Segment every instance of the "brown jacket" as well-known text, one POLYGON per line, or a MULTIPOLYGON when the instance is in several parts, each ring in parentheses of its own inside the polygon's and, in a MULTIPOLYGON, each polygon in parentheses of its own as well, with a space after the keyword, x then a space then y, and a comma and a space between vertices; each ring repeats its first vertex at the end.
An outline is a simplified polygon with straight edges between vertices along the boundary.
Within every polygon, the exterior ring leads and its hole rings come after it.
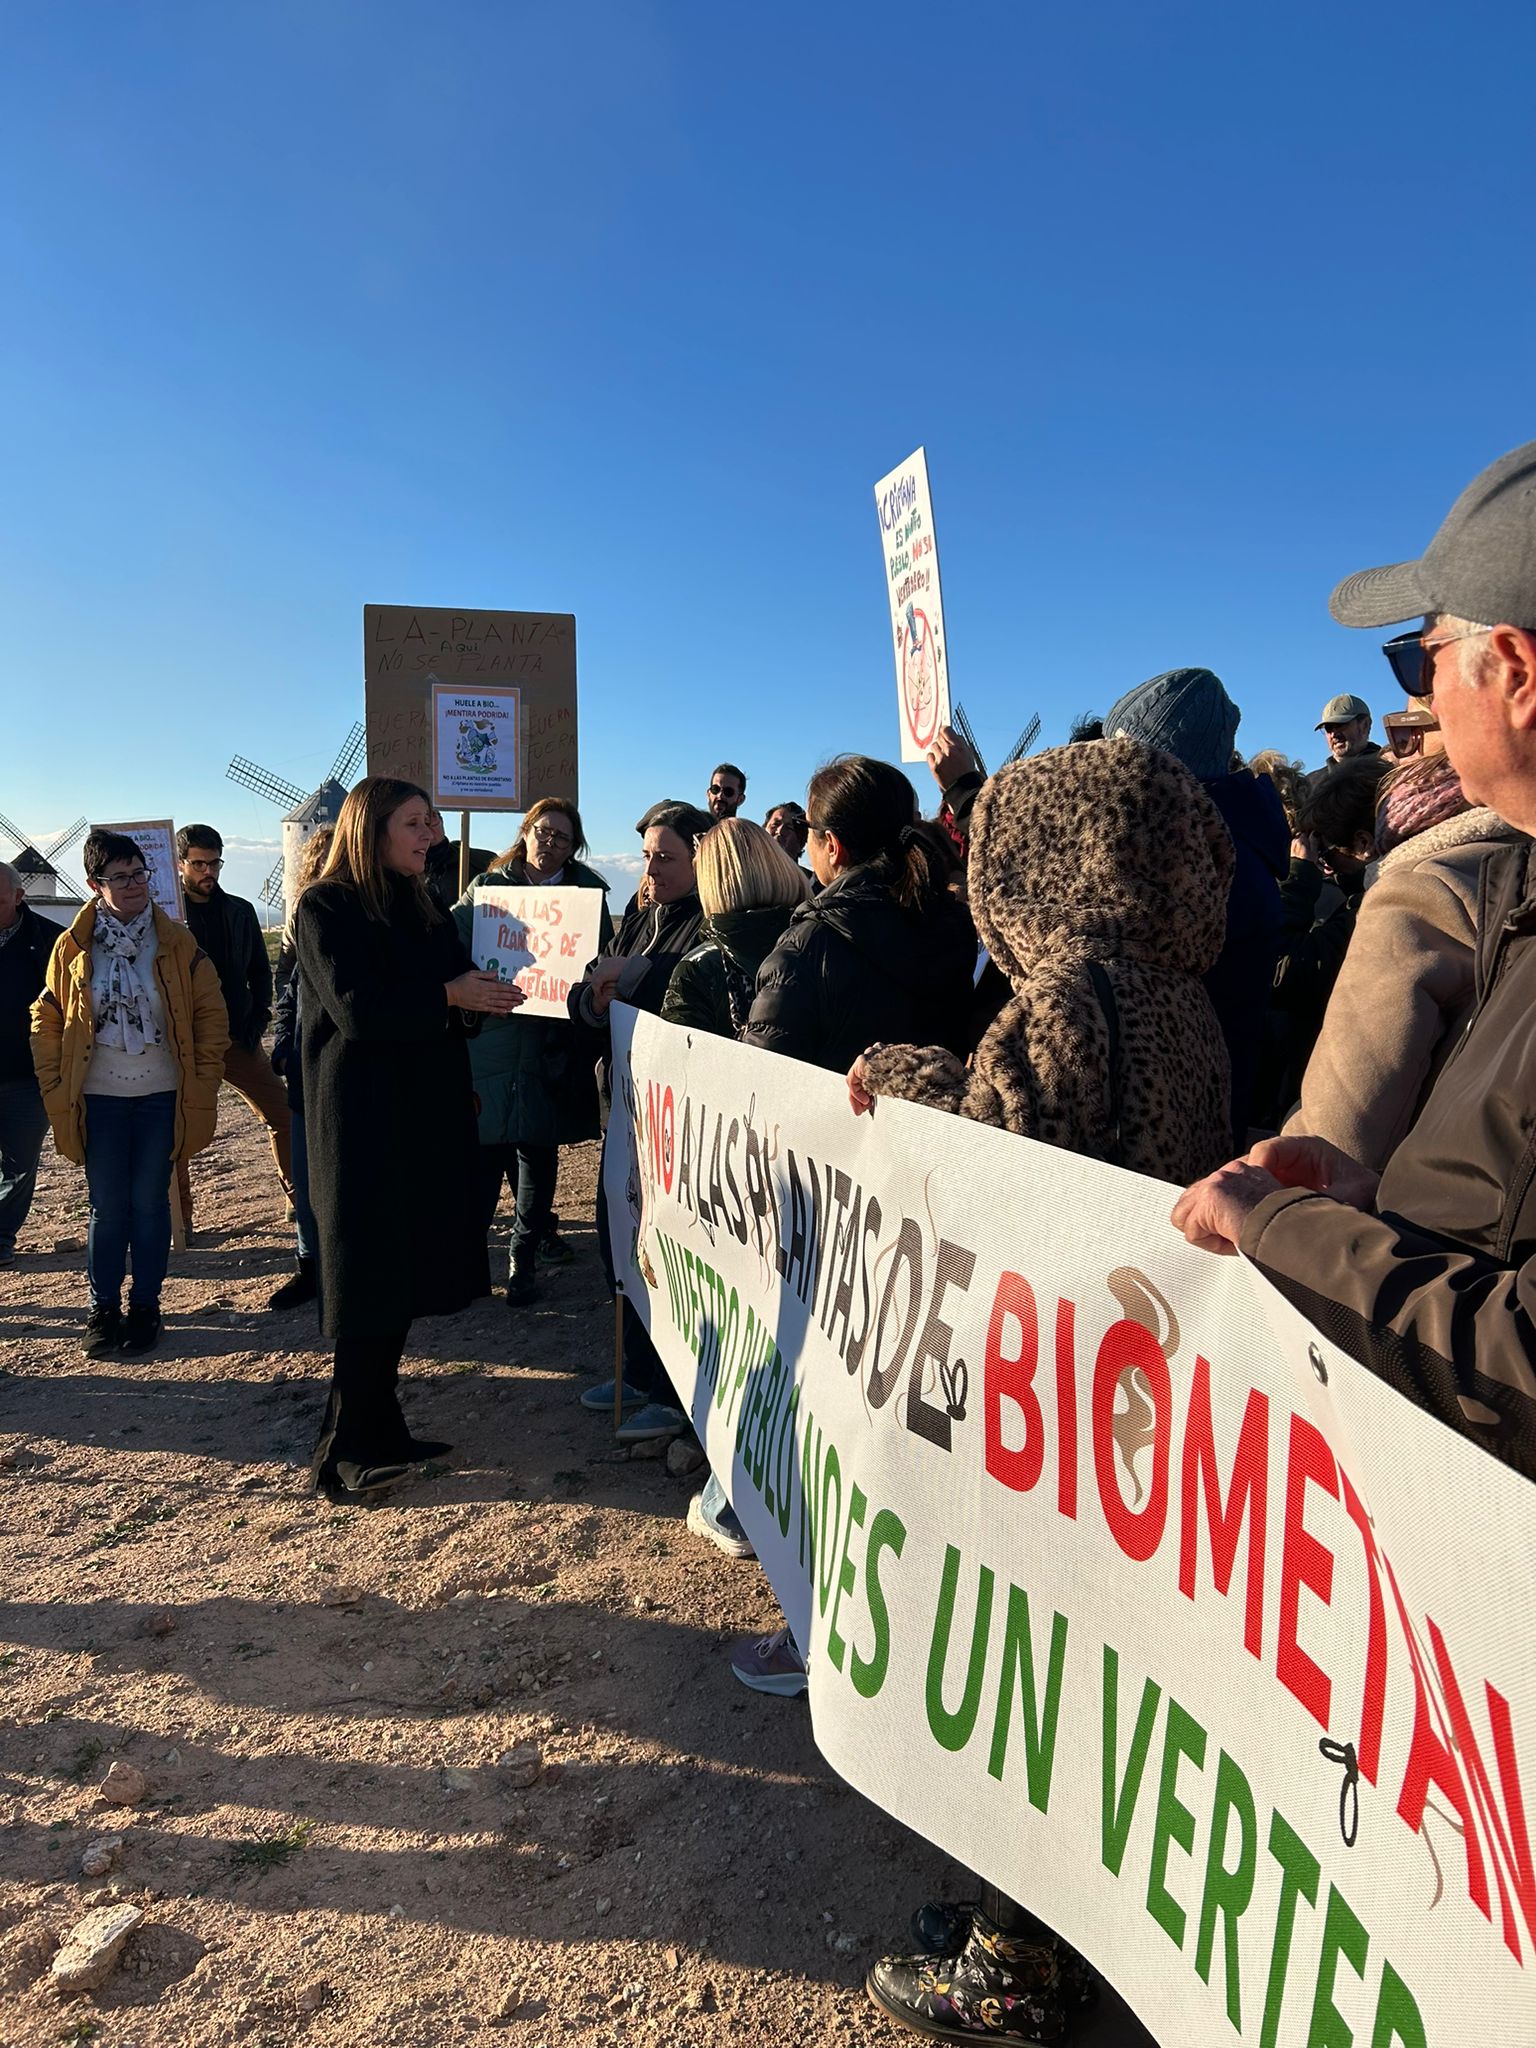
POLYGON ((1409 1132, 1475 1006, 1476 893, 1484 857, 1519 836, 1490 810, 1478 807, 1405 840, 1385 856, 1356 916, 1354 932, 1303 1079, 1300 1107, 1285 1125, 1285 1133, 1319 1135, 1379 1171, 1409 1132))
POLYGON ((1376 1214, 1364 1213, 1304 1190, 1281 1190, 1255 1207, 1243 1230, 1239 1247, 1300 1311, 1367 1368, 1505 1462, 1536 1478, 1536 1007, 1536 869, 1530 866, 1531 841, 1523 837, 1491 854, 1483 865, 1477 911, 1476 1010, 1412 1131, 1390 1160, 1380 1184, 1376 1214))
MULTIPOLYGON (((153 967, 179 1072, 173 1159, 186 1157, 206 1146, 214 1136, 217 1100, 229 1038, 227 1014, 217 972, 187 928, 156 908, 153 917, 158 944, 153 967)), ((33 1061, 57 1148, 62 1156, 83 1165, 85 1157, 84 1081, 95 1041, 90 948, 97 913, 95 902, 87 904, 53 948, 45 986, 32 1008, 31 1046, 33 1061)))

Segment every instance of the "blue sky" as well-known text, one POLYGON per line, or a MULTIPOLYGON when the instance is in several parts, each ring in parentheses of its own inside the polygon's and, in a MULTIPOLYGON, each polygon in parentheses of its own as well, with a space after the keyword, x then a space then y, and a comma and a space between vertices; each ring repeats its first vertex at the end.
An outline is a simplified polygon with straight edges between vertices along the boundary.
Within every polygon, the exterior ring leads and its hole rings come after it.
POLYGON ((1536 51, 1530 7, 1127 5, 792 6, 772 12, 696 4, 86 4, 9 9, 0 108, 3 445, 0 500, 0 810, 38 834, 87 814, 208 816, 234 844, 229 884, 254 893, 275 844, 276 810, 223 779, 236 750, 303 784, 321 775, 360 708, 364 601, 573 610, 579 626, 583 808, 596 852, 631 854, 637 813, 660 794, 700 795, 716 758, 743 762, 755 816, 839 747, 893 755, 898 741, 872 483, 921 441, 929 450, 955 692, 997 753, 1038 708, 1046 742, 1144 676, 1183 662, 1215 666, 1245 712, 1238 742, 1322 758, 1311 726, 1334 691, 1395 702, 1375 639, 1333 627, 1325 598, 1342 573, 1418 551, 1472 472, 1534 431, 1528 81, 1536 51))

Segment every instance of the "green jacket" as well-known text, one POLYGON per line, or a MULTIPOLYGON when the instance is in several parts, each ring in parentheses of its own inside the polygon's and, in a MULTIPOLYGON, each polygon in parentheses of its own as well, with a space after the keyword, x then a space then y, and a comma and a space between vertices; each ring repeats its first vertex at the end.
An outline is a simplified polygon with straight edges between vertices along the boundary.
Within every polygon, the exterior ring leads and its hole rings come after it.
POLYGON ((750 1012, 758 969, 784 933, 798 905, 779 905, 732 912, 703 920, 704 942, 681 960, 673 973, 661 1010, 662 1019, 714 1035, 737 1037, 750 1012))
MULTIPOLYGON (((600 1130, 595 1078, 574 1026, 558 1019, 485 1016, 470 1043, 471 1072, 478 1105, 480 1143, 490 1145, 559 1145, 595 1138, 600 1130)), ((451 912, 464 945, 471 946, 474 895, 481 886, 523 886, 528 878, 523 862, 518 859, 475 876, 451 912)), ((608 884, 594 870, 573 859, 567 862, 559 885, 607 890, 608 884)), ((605 902, 601 920, 601 944, 606 944, 612 928, 605 902)))

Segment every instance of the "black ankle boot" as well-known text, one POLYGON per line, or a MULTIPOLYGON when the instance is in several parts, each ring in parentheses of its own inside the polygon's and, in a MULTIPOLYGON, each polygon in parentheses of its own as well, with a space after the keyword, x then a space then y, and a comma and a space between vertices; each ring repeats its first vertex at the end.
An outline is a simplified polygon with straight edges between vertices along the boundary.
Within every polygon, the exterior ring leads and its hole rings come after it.
POLYGON ((312 1257, 299 1256, 296 1262, 296 1271, 289 1279, 279 1286, 268 1300, 267 1307, 273 1310, 282 1310, 305 1304, 316 1299, 318 1291, 318 1279, 316 1262, 312 1257))
POLYGON ((521 1248, 513 1255, 505 1296, 508 1307, 520 1307, 530 1304, 537 1298, 538 1288, 535 1273, 535 1258, 534 1249, 531 1244, 521 1248))
POLYGON ((882 2011, 912 2031, 946 2040, 1039 2043, 1058 2042, 1066 2032, 1067 2017, 1060 1989, 1057 1949, 1050 1936, 1005 1935, 977 1908, 962 1950, 950 1957, 923 1955, 885 1958, 873 1966, 866 1979, 867 1994, 882 2011))

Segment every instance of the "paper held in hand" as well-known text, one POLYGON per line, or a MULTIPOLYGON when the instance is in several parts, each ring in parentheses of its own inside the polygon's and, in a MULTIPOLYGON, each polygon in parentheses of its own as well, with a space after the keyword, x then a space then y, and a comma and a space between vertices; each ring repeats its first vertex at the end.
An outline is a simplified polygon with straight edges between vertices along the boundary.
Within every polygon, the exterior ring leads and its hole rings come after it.
POLYGON ((568 993, 600 950, 600 926, 604 901, 603 892, 593 887, 484 887, 475 891, 472 950, 475 966, 496 972, 503 980, 514 980, 528 998, 517 1015, 565 1019, 568 993))
POLYGON ((922 447, 874 486, 885 562, 897 683, 902 762, 924 761, 941 728, 951 723, 949 677, 938 560, 925 453, 922 447))

